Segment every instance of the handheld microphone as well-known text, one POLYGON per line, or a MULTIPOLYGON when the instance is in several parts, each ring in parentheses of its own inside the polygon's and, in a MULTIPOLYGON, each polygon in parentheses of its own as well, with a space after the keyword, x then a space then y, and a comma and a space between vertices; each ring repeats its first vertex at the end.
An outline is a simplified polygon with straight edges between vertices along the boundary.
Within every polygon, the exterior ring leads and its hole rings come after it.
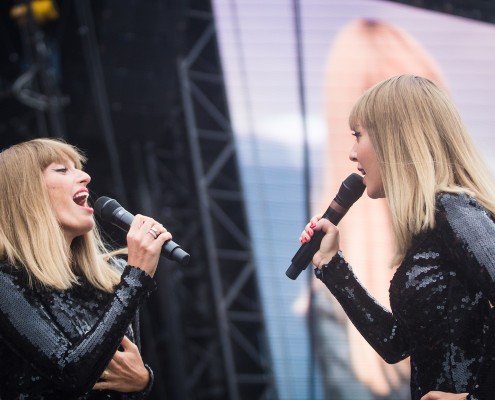
MULTIPOLYGON (((114 225, 127 232, 134 218, 134 215, 125 210, 117 201, 108 197, 102 196, 97 199, 94 205, 95 212, 103 221, 112 223, 114 225)), ((186 252, 177 244, 171 240, 168 240, 163 246, 161 251, 162 255, 183 265, 187 265, 191 256, 186 252)))
MULTIPOLYGON (((356 173, 353 173, 343 181, 336 196, 322 217, 327 219, 335 225, 337 225, 348 210, 362 195, 365 188, 362 177, 356 173)), ((310 241, 303 244, 291 260, 292 262, 286 272, 288 278, 295 280, 311 261, 314 255, 318 251, 321 242, 325 234, 323 231, 316 231, 310 241)))

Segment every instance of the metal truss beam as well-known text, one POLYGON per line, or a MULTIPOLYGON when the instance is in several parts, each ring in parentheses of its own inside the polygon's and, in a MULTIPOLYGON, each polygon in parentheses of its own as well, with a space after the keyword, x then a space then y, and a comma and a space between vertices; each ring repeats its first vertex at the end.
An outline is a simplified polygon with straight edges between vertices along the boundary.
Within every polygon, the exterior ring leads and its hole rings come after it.
POLYGON ((179 63, 179 76, 190 151, 205 250, 205 259, 214 307, 216 326, 210 338, 201 344, 198 349, 202 354, 199 361, 189 376, 189 385, 194 386, 201 375, 207 373, 211 365, 221 366, 220 376, 224 386, 222 398, 237 399, 277 398, 272 375, 261 303, 259 297, 256 274, 244 207, 234 140, 228 110, 216 39, 214 20, 211 9, 198 11, 190 9, 188 26, 196 27, 189 42, 190 47, 179 63))

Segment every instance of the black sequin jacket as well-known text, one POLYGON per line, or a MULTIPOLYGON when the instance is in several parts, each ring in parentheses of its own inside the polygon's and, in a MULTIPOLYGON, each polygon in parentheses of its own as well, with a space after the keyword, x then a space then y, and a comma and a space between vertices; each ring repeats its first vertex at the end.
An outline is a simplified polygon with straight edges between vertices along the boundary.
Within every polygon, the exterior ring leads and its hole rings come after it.
POLYGON ((25 271, 0 263, 0 400, 27 399, 45 400, 120 399, 141 399, 147 396, 147 391, 133 394, 126 394, 110 391, 91 391, 118 347, 125 333, 134 341, 132 323, 139 306, 155 286, 153 279, 141 270, 128 266, 123 269, 121 281, 113 293, 104 293, 83 280, 71 289, 62 291, 29 287, 25 271))
POLYGON ((492 307, 495 302, 495 223, 486 211, 476 200, 468 196, 442 193, 437 198, 436 228, 414 237, 413 245, 394 275, 389 289, 391 312, 381 306, 361 285, 340 252, 320 270, 315 270, 316 276, 323 281, 340 303, 353 323, 363 336, 386 362, 395 363, 410 355, 411 371, 411 398, 417 400, 431 390, 459 393, 468 392, 470 400, 495 399, 495 331, 492 307))

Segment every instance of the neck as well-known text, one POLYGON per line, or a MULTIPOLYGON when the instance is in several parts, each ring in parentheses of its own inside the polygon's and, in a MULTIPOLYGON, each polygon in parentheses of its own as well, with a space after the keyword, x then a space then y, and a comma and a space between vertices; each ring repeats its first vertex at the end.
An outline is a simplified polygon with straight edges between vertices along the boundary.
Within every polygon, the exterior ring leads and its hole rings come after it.
POLYGON ((72 257, 72 252, 71 247, 72 243, 75 238, 75 237, 67 233, 64 233, 65 243, 65 250, 68 257, 70 260, 72 257))

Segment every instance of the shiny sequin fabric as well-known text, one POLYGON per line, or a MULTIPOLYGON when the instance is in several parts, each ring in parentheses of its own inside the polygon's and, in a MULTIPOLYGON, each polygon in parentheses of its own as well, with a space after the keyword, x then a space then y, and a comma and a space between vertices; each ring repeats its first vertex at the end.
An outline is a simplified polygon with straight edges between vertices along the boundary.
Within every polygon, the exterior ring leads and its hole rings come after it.
POLYGON ((0 400, 23 399, 29 400, 136 399, 146 398, 147 393, 124 394, 110 391, 95 391, 91 390, 120 344, 125 333, 133 340, 132 323, 140 304, 155 287, 153 279, 141 270, 128 266, 124 268, 121 280, 114 293, 104 293, 80 278, 80 284, 64 291, 43 289, 36 286, 30 289, 25 270, 0 263, 0 400))
POLYGON ((411 369, 411 400, 418 400, 431 390, 459 393, 469 392, 468 400, 486 400, 495 398, 495 335, 494 318, 491 305, 495 303, 495 223, 483 207, 474 199, 466 195, 441 193, 437 198, 436 228, 415 237, 412 247, 395 273, 390 286, 390 296, 391 312, 384 308, 363 288, 340 252, 321 270, 315 269, 316 276, 322 280, 341 304, 351 320, 363 336, 386 362, 395 363, 410 355, 411 369))

